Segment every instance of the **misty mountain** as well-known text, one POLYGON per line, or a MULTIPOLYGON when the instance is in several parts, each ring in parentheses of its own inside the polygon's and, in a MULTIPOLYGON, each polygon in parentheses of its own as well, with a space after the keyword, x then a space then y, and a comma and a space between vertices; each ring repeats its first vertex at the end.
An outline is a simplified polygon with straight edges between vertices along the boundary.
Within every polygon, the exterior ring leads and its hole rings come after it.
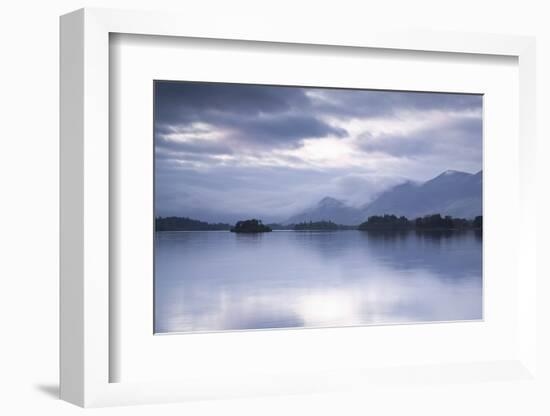
POLYGON ((482 171, 475 174, 449 170, 423 183, 406 182, 391 188, 381 194, 371 202, 359 208, 351 207, 342 201, 329 197, 325 197, 314 206, 288 219, 285 223, 289 224, 303 222, 329 220, 338 224, 347 225, 356 225, 364 221, 370 216, 376 215, 391 214, 402 216, 412 219, 426 215, 438 213, 455 217, 470 219, 482 214, 482 171))
POLYGON ((287 219, 284 223, 287 224, 295 224, 305 222, 331 221, 337 224, 348 225, 353 225, 357 224, 361 216, 361 210, 347 205, 343 201, 330 197, 325 197, 314 206, 302 212, 287 219))
POLYGON ((363 208, 363 215, 365 219, 373 215, 392 214, 409 218, 414 218, 430 214, 438 213, 462 218, 471 218, 482 214, 482 171, 475 174, 471 174, 463 172, 449 170, 422 184, 407 182, 392 188, 381 195, 363 208))

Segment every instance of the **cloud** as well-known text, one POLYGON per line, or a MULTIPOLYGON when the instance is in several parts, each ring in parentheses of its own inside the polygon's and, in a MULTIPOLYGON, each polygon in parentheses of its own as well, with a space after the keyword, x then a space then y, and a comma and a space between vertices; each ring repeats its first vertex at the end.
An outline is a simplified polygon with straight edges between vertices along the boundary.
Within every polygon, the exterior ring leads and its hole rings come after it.
POLYGON ((194 153, 215 155, 224 154, 232 154, 233 152, 230 146, 222 142, 201 140, 187 141, 176 141, 167 139, 161 136, 162 137, 157 138, 155 146, 158 155, 167 154, 175 156, 179 154, 185 154, 194 153))
POLYGON ((313 104, 313 108, 318 111, 347 118, 360 117, 374 117, 394 115, 409 111, 419 112, 424 111, 431 111, 460 112, 466 110, 475 110, 480 108, 482 103, 482 96, 474 94, 464 94, 392 91, 320 89, 309 95, 317 98, 313 104))
POLYGON ((426 180, 447 169, 464 170, 474 172, 482 169, 482 95, 307 88, 213 83, 156 81, 155 86, 155 114, 156 206, 158 215, 187 215, 213 221, 224 221, 249 215, 259 216, 267 220, 280 220, 326 196, 333 196, 357 205, 365 202, 386 188, 406 179, 426 180))
POLYGON ((178 138, 175 143, 200 141, 212 131, 224 132, 224 141, 230 142, 233 147, 245 152, 250 147, 263 149, 287 147, 299 147, 304 139, 330 136, 343 137, 348 133, 343 128, 330 125, 311 110, 311 100, 301 88, 229 84, 165 82, 157 82, 155 94, 155 134, 158 139, 163 140, 178 138))
POLYGON ((481 156, 482 130, 482 118, 467 113, 449 116, 435 122, 425 124, 408 131, 374 134, 366 132, 360 136, 357 142, 358 148, 367 152, 380 152, 397 157, 413 157, 452 154, 457 157, 456 151, 462 152, 471 150, 472 156, 481 156))
POLYGON ((310 115, 287 113, 277 116, 260 116, 252 118, 245 117, 239 120, 231 120, 231 127, 235 128, 234 137, 238 140, 241 138, 251 144, 256 143, 261 146, 267 142, 273 147, 277 147, 280 143, 285 144, 289 142, 296 146, 304 139, 313 138, 320 138, 330 136, 343 137, 348 133, 342 128, 331 126, 324 122, 310 115))
POLYGON ((309 105, 309 101, 303 90, 299 88, 275 86, 263 86, 244 84, 216 83, 158 81, 155 84, 155 99, 156 121, 161 124, 174 124, 199 120, 206 112, 254 116, 260 114, 272 114, 285 112, 293 108, 302 108, 309 105))
POLYGON ((390 187, 404 182, 406 178, 395 176, 385 176, 370 172, 368 173, 350 173, 333 177, 329 183, 332 189, 327 189, 327 193, 337 198, 345 201, 350 205, 358 207, 370 202, 374 197, 390 187))

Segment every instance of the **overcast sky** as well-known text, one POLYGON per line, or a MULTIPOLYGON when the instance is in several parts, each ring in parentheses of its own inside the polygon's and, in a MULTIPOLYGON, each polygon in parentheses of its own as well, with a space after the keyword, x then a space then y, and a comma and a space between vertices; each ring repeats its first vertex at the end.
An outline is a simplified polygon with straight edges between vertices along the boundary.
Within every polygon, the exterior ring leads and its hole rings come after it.
POLYGON ((449 169, 474 173, 482 169, 482 97, 477 95, 330 89, 211 83, 199 83, 156 81, 155 86, 155 100, 156 216, 179 215, 210 221, 232 221, 252 216, 268 221, 283 220, 327 196, 341 199, 352 205, 359 206, 366 203, 383 190, 404 180, 425 181, 449 169))

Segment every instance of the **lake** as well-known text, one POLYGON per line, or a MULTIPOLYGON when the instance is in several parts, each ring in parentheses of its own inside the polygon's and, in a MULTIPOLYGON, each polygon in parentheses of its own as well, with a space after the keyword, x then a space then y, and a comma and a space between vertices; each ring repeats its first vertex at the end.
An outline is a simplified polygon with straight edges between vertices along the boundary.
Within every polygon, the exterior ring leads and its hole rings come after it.
POLYGON ((237 234, 225 231, 156 232, 155 275, 155 333, 303 327, 323 327, 437 321, 475 320, 482 319, 482 235, 475 231, 421 232, 373 232, 351 230, 347 231, 278 231, 256 234, 237 234))

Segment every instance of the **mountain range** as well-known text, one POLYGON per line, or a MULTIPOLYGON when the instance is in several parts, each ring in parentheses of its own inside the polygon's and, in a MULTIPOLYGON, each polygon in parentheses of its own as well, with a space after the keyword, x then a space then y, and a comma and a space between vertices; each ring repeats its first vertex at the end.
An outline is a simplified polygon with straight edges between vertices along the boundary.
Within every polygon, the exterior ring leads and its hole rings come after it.
POLYGON ((356 225, 375 215, 392 214, 412 219, 426 215, 437 213, 450 216, 469 219, 482 214, 482 171, 474 174, 452 170, 448 170, 425 182, 419 183, 408 181, 393 187, 377 196, 374 200, 360 207, 353 207, 340 200, 328 196, 323 198, 314 206, 287 219, 285 224, 293 224, 303 222, 329 220, 338 224, 349 225, 356 225))

